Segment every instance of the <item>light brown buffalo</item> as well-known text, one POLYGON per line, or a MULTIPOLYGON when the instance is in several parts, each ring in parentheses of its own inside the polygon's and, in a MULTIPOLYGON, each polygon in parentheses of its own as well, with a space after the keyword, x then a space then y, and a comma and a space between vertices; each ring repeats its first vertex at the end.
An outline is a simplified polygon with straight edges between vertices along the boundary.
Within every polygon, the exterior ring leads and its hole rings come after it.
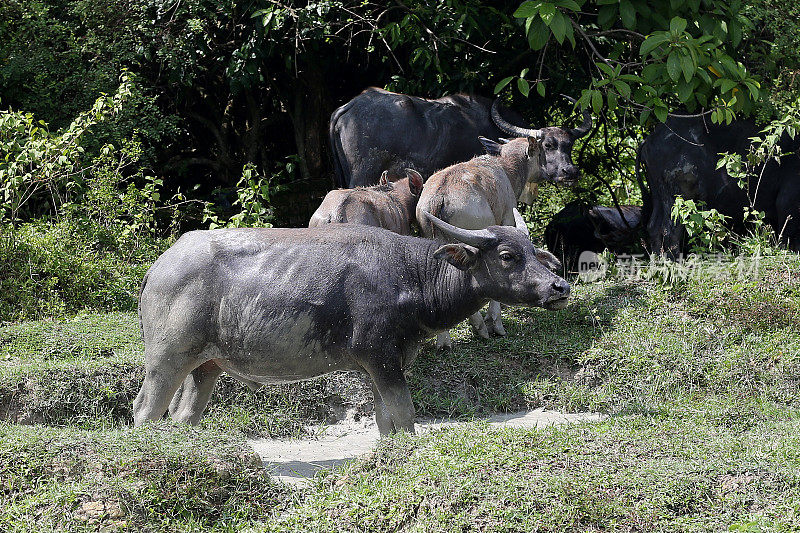
MULTIPOLYGON (((533 136, 513 139, 501 145, 482 138, 490 155, 479 156, 469 161, 451 166, 432 175, 424 185, 416 210, 418 222, 425 237, 442 240, 446 237, 435 230, 434 226, 428 222, 425 213, 431 214, 457 227, 468 229, 481 229, 496 225, 516 226, 527 234, 527 227, 516 209, 518 199, 527 185, 541 181, 545 159, 539 130, 532 130, 533 136)), ((485 322, 479 311, 470 317, 470 322, 480 336, 488 338, 490 330, 498 335, 506 335, 500 316, 500 303, 491 301, 485 322)), ((537 250, 537 259, 550 268, 559 268, 560 264, 553 255, 543 250, 537 250)), ((449 347, 451 343, 449 332, 443 332, 437 338, 437 347, 449 347)))
POLYGON ((381 227, 402 235, 411 235, 411 223, 414 218, 416 204, 423 186, 422 176, 414 169, 406 169, 406 177, 393 182, 388 180, 387 171, 382 172, 379 185, 368 187, 360 187, 352 189, 339 189, 330 191, 310 219, 309 228, 331 223, 348 223, 381 227))

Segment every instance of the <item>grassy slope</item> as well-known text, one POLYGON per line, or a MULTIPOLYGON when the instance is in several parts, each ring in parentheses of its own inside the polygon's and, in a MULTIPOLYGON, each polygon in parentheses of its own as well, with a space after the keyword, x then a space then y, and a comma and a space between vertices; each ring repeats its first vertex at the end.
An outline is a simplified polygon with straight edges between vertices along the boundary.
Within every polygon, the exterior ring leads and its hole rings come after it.
POLYGON ((277 521, 263 525, 265 531, 390 531, 405 526, 410 531, 570 531, 615 530, 632 531, 725 530, 731 526, 758 525, 769 530, 796 530, 800 520, 800 420, 791 420, 759 424, 741 432, 691 419, 652 418, 637 415, 611 419, 602 423, 537 430, 494 430, 480 425, 428 434, 420 438, 386 441, 372 456, 318 481, 307 500, 277 521))
MULTIPOLYGON (((487 530, 552 531, 598 529, 647 530, 754 528, 794 531, 800 518, 800 454, 797 442, 800 402, 800 261, 793 257, 768 260, 757 279, 741 283, 731 276, 718 280, 702 277, 668 288, 647 282, 577 285, 575 302, 565 311, 512 310, 508 322, 509 338, 477 341, 465 327, 457 330, 456 349, 446 354, 424 349, 409 376, 419 414, 465 416, 541 405, 572 410, 594 409, 613 415, 604 423, 532 431, 494 431, 480 425, 416 438, 388 440, 368 458, 324 478, 298 503, 284 493, 269 493, 252 504, 240 504, 247 523, 281 509, 259 528, 381 531, 401 525, 412 530, 460 530, 462 525, 487 530)), ((130 399, 138 386, 140 344, 134 315, 122 314, 80 316, 76 320, 6 325, 0 333, 0 406, 17 400, 18 410, 32 412, 63 430, 5 426, 0 454, 15 437, 22 450, 36 450, 49 430, 75 442, 101 442, 94 449, 116 449, 106 443, 129 440, 130 399), (71 409, 59 408, 63 398, 74 398, 71 409)), ((291 434, 305 422, 321 418, 320 407, 335 385, 336 377, 294 388, 276 388, 254 395, 228 382, 216 395, 211 414, 196 435, 211 441, 240 430, 272 434, 291 434)), ((215 515, 197 504, 201 491, 162 492, 167 515, 182 529, 210 521, 215 515), (174 510, 181 497, 192 510, 182 515, 174 510)), ((18 486, 5 490, 6 498, 38 498, 62 484, 46 469, 29 495, 18 486)), ((52 522, 98 486, 86 480, 75 492, 85 495, 48 508, 41 516, 52 522)), ((132 523, 161 527, 143 508, 130 509, 132 523)), ((27 512, 5 510, 0 515, 13 524, 23 524, 27 512)), ((209 486, 201 468, 199 475, 182 478, 186 487, 209 486)), ((225 457, 231 453, 208 446, 208 457, 225 457)))
POLYGON ((0 422, 0 496, 2 500, 0 531, 93 530, 100 524, 113 529, 152 530, 193 528, 200 530, 231 529, 286 504, 291 491, 263 475, 259 458, 239 439, 214 431, 161 424, 139 429, 92 431, 36 426, 17 426, 0 422))
POLYGON ((480 426, 385 442, 372 456, 320 480, 305 501, 276 522, 264 525, 264 530, 338 530, 383 531, 403 527, 411 531, 455 531, 465 529, 524 531, 642 530, 647 531, 800 530, 800 274, 800 262, 793 258, 769 261, 758 279, 745 282, 700 278, 668 289, 648 284, 623 285, 601 284, 579 287, 577 301, 566 312, 551 314, 517 310, 510 338, 491 342, 482 348, 473 343, 441 358, 425 354, 413 371, 418 404, 460 410, 474 398, 484 398, 483 406, 545 405, 570 409, 594 408, 612 415, 603 423, 529 431, 499 431, 480 426))

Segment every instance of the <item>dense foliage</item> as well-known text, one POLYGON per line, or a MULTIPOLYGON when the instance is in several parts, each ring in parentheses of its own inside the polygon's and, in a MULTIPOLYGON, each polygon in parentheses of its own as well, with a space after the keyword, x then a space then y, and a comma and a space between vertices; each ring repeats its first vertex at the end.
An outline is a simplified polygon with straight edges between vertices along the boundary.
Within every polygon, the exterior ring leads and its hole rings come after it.
MULTIPOLYGON (((595 128, 573 151, 584 178, 574 190, 546 187, 528 218, 537 229, 565 203, 578 197, 590 203, 640 203, 642 191, 633 174, 636 149, 646 131, 670 114, 702 114, 719 123, 754 112, 763 122, 783 117, 799 96, 800 52, 795 45, 798 8, 771 0, 743 3, 738 0, 536 0, 492 2, 465 0, 370 2, 347 0, 280 2, 273 0, 197 0, 178 2, 159 0, 10 0, 0 5, 0 259, 6 267, 1 281, 8 288, 25 269, 39 273, 28 278, 52 288, 55 300, 24 312, 35 295, 11 290, 0 316, 36 316, 48 308, 74 309, 59 262, 52 253, 50 274, 29 252, 42 244, 34 234, 74 245, 63 253, 83 265, 94 262, 91 253, 122 264, 134 256, 147 263, 172 235, 193 227, 285 224, 286 195, 320 194, 332 185, 327 143, 327 122, 331 111, 369 85, 431 97, 460 91, 499 96, 538 126, 568 121, 571 108, 558 94, 570 94, 593 111, 595 128), (93 240, 100 229, 116 243, 112 247, 93 240)), ((127 297, 99 298, 104 302, 131 302, 133 281, 124 283, 127 297)), ((102 287, 102 269, 88 286, 102 287)))
MULTIPOLYGON (((462 90, 488 95, 515 80, 515 104, 536 123, 553 121, 552 109, 565 110, 558 93, 579 95, 603 122, 603 134, 622 139, 642 135, 630 124, 665 118, 668 112, 709 112, 715 120, 731 120, 734 114, 769 107, 770 98, 785 102, 797 87, 798 52, 792 43, 796 22, 791 9, 768 0, 743 5, 739 0, 637 0, 486 2, 471 0, 414 1, 386 3, 337 0, 302 2, 195 0, 190 2, 50 0, 43 2, 12 0, 0 7, 0 96, 4 107, 31 113, 54 129, 66 127, 102 93, 115 92, 122 68, 136 74, 125 109, 96 129, 86 143, 94 150, 129 139, 142 143, 142 164, 164 179, 171 189, 199 187, 206 197, 215 187, 235 185, 244 163, 253 163, 262 174, 290 183, 299 178, 329 184, 326 138, 327 119, 332 109, 371 84, 431 97, 462 90)), ((609 159, 607 143, 594 142, 583 157, 609 159)), ((590 164, 587 173, 618 174, 612 163, 590 164)))

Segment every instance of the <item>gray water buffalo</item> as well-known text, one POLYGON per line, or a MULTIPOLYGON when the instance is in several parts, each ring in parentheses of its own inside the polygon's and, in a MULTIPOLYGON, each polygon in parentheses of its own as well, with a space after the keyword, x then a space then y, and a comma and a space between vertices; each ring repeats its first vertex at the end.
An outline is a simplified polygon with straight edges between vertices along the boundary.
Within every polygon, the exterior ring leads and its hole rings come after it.
MULTIPOLYGON (((501 117, 497 103, 483 97, 458 94, 435 99, 428 99, 391 92, 376 88, 369 88, 333 112, 329 124, 329 137, 338 186, 344 188, 373 185, 385 169, 392 176, 402 176, 404 167, 414 168, 426 177, 441 169, 484 153, 478 136, 496 139, 508 133, 518 137, 527 136, 528 129, 516 126, 501 117)), ((589 132, 591 120, 586 113, 582 126, 571 130, 555 127, 543 128, 547 179, 569 181, 577 178, 577 170, 571 161, 571 149, 575 139, 589 132)), ((513 120, 521 122, 520 116, 505 110, 513 120)))
POLYGON ((377 424, 382 435, 400 430, 414 431, 414 408, 403 372, 413 363, 422 341, 470 316, 492 299, 509 304, 559 309, 565 307, 570 290, 569 284, 542 265, 530 240, 514 228, 495 226, 477 231, 462 230, 432 217, 426 220, 454 244, 401 235, 383 229, 346 224, 333 224, 311 229, 227 229, 188 232, 158 258, 145 275, 139 299, 139 316, 145 348, 145 379, 134 403, 135 425, 161 418, 167 409, 174 420, 198 424, 216 381, 223 371, 249 385, 297 381, 339 370, 361 370, 372 378, 377 424))
POLYGON ((422 175, 412 169, 406 169, 406 177, 394 182, 388 180, 388 172, 384 171, 377 186, 348 189, 338 189, 328 192, 320 206, 311 217, 308 227, 315 227, 330 223, 349 223, 380 227, 404 235, 411 234, 411 223, 415 218, 415 207, 423 185, 422 175))
MULTIPOLYGON (((736 231, 743 231, 743 208, 749 204, 748 194, 729 176, 724 168, 716 169, 717 162, 722 152, 747 154, 751 138, 759 133, 754 122, 747 120, 734 122, 729 125, 716 125, 697 118, 681 118, 673 117, 656 127, 653 133, 646 138, 640 149, 639 158, 646 168, 646 176, 650 191, 649 206, 645 213, 650 244, 653 252, 675 257, 684 249, 684 227, 672 220, 671 211, 677 196, 702 202, 729 217, 732 228, 736 231)), ((779 164, 772 160, 756 175, 750 177, 748 187, 756 209, 765 212, 767 221, 791 249, 800 252, 800 138, 792 141, 787 134, 781 141, 782 157, 779 164)))
MULTIPOLYGON (((529 129, 531 136, 512 140, 501 145, 488 140, 483 140, 490 155, 483 155, 466 162, 453 165, 436 173, 425 183, 417 207, 417 217, 423 236, 444 241, 449 237, 430 222, 430 214, 458 227, 476 230, 496 225, 515 226, 527 233, 527 228, 516 209, 517 201, 527 184, 541 180, 545 159, 541 144, 544 133, 529 129)), ((500 315, 500 303, 492 301, 485 321, 478 311, 470 317, 470 323, 480 336, 488 339, 490 331, 503 336, 505 332, 500 315)), ((555 258, 547 252, 539 251, 540 259, 553 268, 560 266, 555 258)), ((442 332, 437 339, 437 347, 449 347, 451 343, 449 332, 442 332)))
POLYGON ((546 227, 544 235, 547 246, 561 261, 565 272, 574 272, 581 252, 586 251, 601 252, 607 248, 614 253, 622 253, 632 251, 640 234, 642 222, 642 206, 622 205, 619 210, 615 207, 591 206, 579 201, 574 201, 567 204, 564 208, 554 215, 546 227))

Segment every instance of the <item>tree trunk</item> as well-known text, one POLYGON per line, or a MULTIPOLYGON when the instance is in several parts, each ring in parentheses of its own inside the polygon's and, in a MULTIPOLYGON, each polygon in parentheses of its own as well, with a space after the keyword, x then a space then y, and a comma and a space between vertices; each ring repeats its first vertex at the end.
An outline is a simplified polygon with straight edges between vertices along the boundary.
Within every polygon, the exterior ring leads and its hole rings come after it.
POLYGON ((295 139, 300 159, 300 170, 302 178, 313 188, 329 189, 333 181, 333 173, 329 167, 329 159, 327 138, 328 122, 330 112, 328 93, 321 70, 315 64, 307 64, 298 74, 295 86, 291 112, 295 139))

